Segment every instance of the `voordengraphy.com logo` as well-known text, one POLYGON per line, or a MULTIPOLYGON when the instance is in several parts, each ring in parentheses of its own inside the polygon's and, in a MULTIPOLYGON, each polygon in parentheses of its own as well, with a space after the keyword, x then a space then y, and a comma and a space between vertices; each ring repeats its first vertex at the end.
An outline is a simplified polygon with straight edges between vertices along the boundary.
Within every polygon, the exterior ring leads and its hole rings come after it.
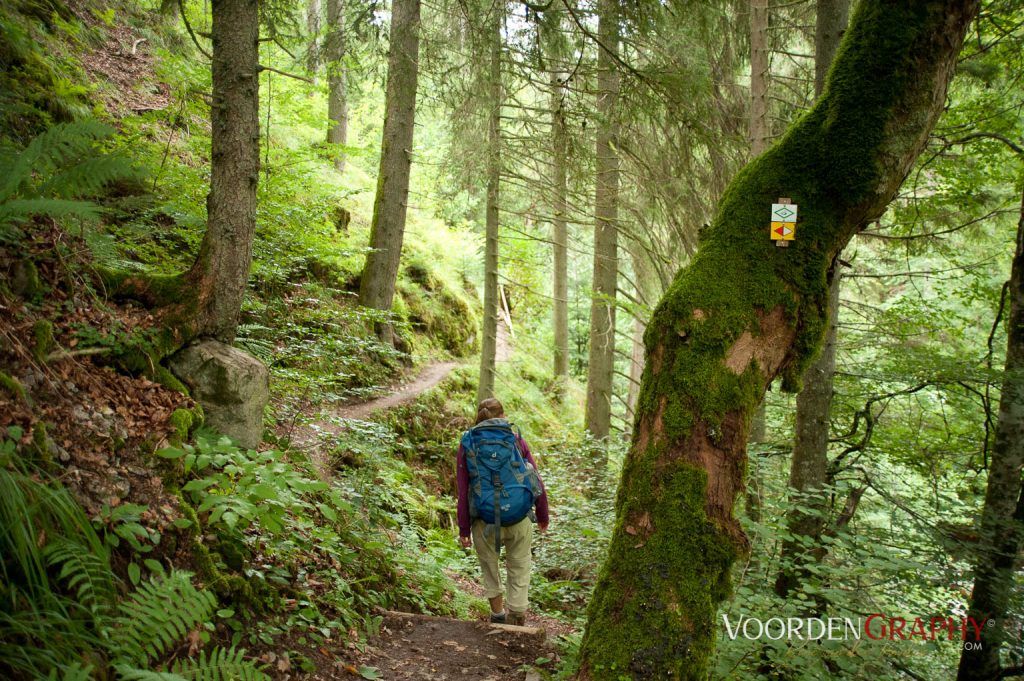
POLYGON ((741 616, 734 623, 726 613, 722 615, 727 635, 731 641, 741 637, 752 640, 766 639, 773 640, 859 640, 863 638, 874 640, 908 640, 931 641, 944 639, 951 641, 980 641, 982 628, 991 621, 987 618, 979 622, 973 617, 962 618, 940 617, 906 619, 877 613, 864 618, 788 618, 774 617, 765 620, 741 616))

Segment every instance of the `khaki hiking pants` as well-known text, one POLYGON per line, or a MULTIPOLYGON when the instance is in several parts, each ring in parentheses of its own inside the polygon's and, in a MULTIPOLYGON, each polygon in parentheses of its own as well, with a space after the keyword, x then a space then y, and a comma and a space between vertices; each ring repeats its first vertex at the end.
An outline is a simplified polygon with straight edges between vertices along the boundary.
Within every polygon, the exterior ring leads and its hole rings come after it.
MULTIPOLYGON (((516 524, 501 528, 501 543, 504 548, 507 571, 508 592, 505 598, 507 609, 512 612, 525 613, 528 607, 528 593, 532 560, 531 551, 533 524, 528 517, 516 524)), ((490 599, 503 594, 500 571, 499 556, 495 552, 493 533, 485 537, 485 521, 478 519, 473 522, 472 529, 473 544, 481 565, 482 579, 486 598, 490 599)))

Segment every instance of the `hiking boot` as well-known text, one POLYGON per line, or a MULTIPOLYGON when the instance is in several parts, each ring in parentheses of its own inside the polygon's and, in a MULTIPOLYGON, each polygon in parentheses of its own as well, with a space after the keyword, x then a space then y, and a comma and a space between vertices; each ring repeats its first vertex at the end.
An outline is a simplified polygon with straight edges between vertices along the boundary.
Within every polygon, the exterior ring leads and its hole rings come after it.
POLYGON ((507 619, 505 611, 498 613, 490 613, 490 622, 492 623, 505 624, 507 619))
POLYGON ((525 626, 526 620, 526 612, 519 612, 509 611, 507 614, 507 624, 519 626, 525 626))

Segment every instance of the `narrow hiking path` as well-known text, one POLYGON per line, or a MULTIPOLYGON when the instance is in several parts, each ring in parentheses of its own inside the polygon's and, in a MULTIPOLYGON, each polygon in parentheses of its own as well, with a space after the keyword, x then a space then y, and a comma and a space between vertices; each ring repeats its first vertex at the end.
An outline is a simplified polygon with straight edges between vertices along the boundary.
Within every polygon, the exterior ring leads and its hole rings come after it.
POLYGON ((547 645, 543 629, 490 624, 483 621, 471 621, 406 613, 386 612, 378 635, 371 639, 358 662, 360 666, 374 669, 379 679, 390 681, 530 681, 541 678, 537 673, 526 669, 543 656, 553 661, 554 655, 547 645))
POLYGON ((340 406, 333 410, 333 414, 339 418, 364 420, 373 412, 394 407, 410 402, 423 393, 439 385, 455 368, 463 365, 459 362, 449 361, 431 364, 424 368, 411 382, 399 385, 387 394, 369 401, 350 405, 340 406))
MULTIPOLYGON (((384 611, 380 630, 352 660, 354 666, 342 665, 336 679, 358 678, 360 669, 370 669, 372 677, 386 681, 539 681, 540 675, 526 669, 542 658, 553 663, 559 657, 546 640, 547 631, 556 636, 573 630, 568 625, 546 617, 531 616, 526 627, 492 625, 483 618, 468 620, 384 611)), ((292 436, 292 444, 308 449, 325 480, 330 476, 327 457, 328 443, 344 429, 346 420, 366 420, 376 413, 408 403, 441 384, 454 370, 466 364, 455 361, 444 361, 427 365, 411 380, 392 386, 386 394, 363 403, 331 405, 316 419, 295 427, 292 436)), ((496 362, 506 362, 511 358, 513 339, 505 323, 499 321, 496 348, 496 362)), ((460 574, 450 574, 460 590, 482 598, 483 588, 474 580, 460 574)))
MULTIPOLYGON (((329 404, 314 417, 308 413, 301 423, 296 421, 279 429, 278 435, 288 440, 293 448, 306 450, 319 469, 321 478, 326 479, 330 476, 326 447, 332 439, 344 430, 346 420, 367 420, 373 413, 409 403, 425 392, 441 384, 453 370, 468 364, 460 361, 444 361, 428 364, 410 381, 397 383, 388 388, 385 394, 364 402, 348 404, 329 404)), ((499 320, 496 343, 496 362, 506 362, 511 358, 513 339, 504 322, 499 320)))

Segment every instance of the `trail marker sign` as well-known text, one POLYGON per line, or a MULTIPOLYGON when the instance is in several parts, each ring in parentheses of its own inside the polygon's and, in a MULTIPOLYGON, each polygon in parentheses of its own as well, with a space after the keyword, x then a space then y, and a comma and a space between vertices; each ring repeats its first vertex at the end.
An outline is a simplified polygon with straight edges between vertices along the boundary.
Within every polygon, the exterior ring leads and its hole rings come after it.
POLYGON ((793 203, 790 198, 783 197, 778 199, 778 203, 772 203, 770 222, 770 238, 775 241, 778 247, 788 247, 788 242, 795 239, 797 215, 797 205, 793 203))

